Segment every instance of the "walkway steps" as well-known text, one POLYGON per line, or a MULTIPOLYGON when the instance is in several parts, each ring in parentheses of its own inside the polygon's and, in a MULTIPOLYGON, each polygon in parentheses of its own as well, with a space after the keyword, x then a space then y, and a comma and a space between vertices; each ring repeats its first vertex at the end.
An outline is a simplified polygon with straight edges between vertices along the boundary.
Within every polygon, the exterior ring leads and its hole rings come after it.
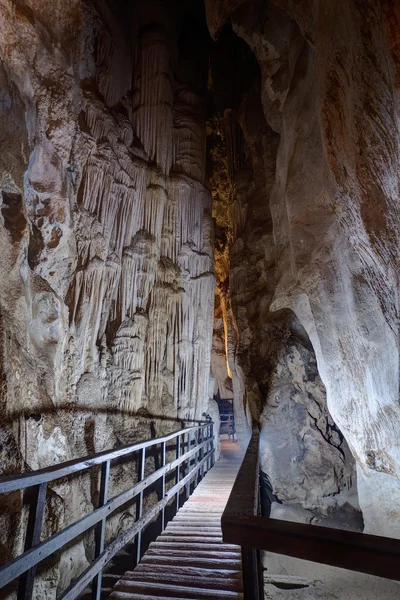
POLYGON ((223 543, 220 520, 242 460, 242 453, 236 444, 223 440, 221 458, 200 483, 193 494, 167 526, 163 533, 149 547, 138 566, 132 571, 128 571, 116 584, 108 600, 243 600, 243 589, 240 547, 223 543))

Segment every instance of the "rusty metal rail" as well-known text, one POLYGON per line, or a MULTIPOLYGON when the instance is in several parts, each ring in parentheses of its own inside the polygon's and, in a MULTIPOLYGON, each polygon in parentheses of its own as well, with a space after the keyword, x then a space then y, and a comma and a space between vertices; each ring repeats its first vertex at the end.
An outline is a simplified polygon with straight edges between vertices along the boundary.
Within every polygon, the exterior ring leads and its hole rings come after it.
POLYGON ((400 581, 400 540, 355 532, 266 518, 259 516, 259 429, 254 428, 248 447, 221 521, 224 542, 242 546, 242 557, 244 592, 244 600, 260 600, 264 599, 262 568, 260 558, 260 549, 276 553, 390 579, 400 581))
POLYGON ((37 565, 92 528, 95 532, 95 559, 61 596, 59 600, 74 600, 90 583, 92 586, 92 599, 99 600, 101 591, 102 569, 125 545, 135 538, 136 544, 136 562, 140 560, 142 551, 141 536, 143 528, 161 513, 161 527, 165 526, 165 508, 175 497, 178 510, 180 492, 185 487, 187 500, 192 480, 194 487, 214 463, 213 422, 205 421, 166 436, 56 465, 45 469, 14 476, 0 478, 0 494, 24 489, 25 499, 30 507, 25 539, 25 552, 0 568, 0 589, 19 577, 18 600, 32 600, 37 565), (101 466, 98 508, 79 519, 44 541, 40 541, 45 511, 48 484, 61 478, 85 471, 97 465, 101 466), (138 480, 136 484, 119 494, 108 499, 110 472, 114 461, 123 457, 136 458, 138 463, 138 480), (136 502, 136 522, 111 543, 105 546, 106 519, 128 502, 136 502), (161 499, 144 514, 143 507, 144 491, 157 481, 161 483, 161 499), (146 457, 150 448, 161 451, 161 467, 145 477, 146 457), (167 463, 167 443, 174 443, 175 458, 167 463), (167 490, 166 481, 168 474, 175 475, 175 484, 167 490))

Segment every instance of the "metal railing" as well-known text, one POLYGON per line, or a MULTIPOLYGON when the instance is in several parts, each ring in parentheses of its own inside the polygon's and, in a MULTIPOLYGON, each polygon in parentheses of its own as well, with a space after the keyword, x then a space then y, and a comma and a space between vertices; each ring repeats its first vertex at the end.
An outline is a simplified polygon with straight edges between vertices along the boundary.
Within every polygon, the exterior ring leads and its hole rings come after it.
POLYGON ((165 508, 176 497, 176 510, 179 506, 182 488, 187 499, 190 493, 191 480, 195 486, 214 463, 213 422, 206 421, 159 438, 96 454, 92 456, 63 463, 36 471, 14 476, 0 478, 0 493, 24 490, 24 501, 29 504, 29 514, 26 531, 24 553, 0 568, 0 589, 19 577, 18 600, 32 600, 37 565, 89 530, 95 528, 95 553, 93 562, 62 594, 59 600, 73 600, 91 583, 93 599, 100 600, 102 569, 124 546, 135 538, 136 546, 136 562, 140 561, 142 549, 141 539, 143 529, 161 513, 161 528, 165 528, 165 508), (97 465, 101 467, 98 508, 67 526, 44 541, 40 542, 46 504, 47 485, 57 480, 89 469, 97 465), (114 460, 129 456, 138 458, 138 481, 130 488, 112 497, 108 498, 110 475, 114 460), (112 542, 105 546, 106 520, 119 508, 131 501, 136 501, 135 522, 112 542), (143 512, 144 491, 157 481, 161 482, 161 499, 147 511, 143 512), (152 447, 161 452, 161 467, 146 476, 146 457, 152 447), (174 459, 167 462, 168 445, 175 441, 172 451, 175 455, 174 459), (167 489, 166 478, 175 475, 173 486, 167 489))
POLYGON ((226 507, 221 520, 223 539, 225 543, 240 545, 242 549, 242 558, 244 593, 244 600, 264 600, 263 572, 260 557, 260 551, 265 550, 276 553, 390 579, 400 581, 400 540, 355 532, 334 529, 267 518, 259 516, 259 428, 253 428, 253 433, 226 507))

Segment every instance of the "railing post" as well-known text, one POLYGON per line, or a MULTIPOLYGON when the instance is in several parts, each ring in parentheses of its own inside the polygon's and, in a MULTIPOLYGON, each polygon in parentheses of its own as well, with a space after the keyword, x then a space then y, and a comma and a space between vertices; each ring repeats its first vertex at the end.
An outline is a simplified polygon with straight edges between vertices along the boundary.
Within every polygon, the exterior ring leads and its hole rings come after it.
MULTIPOLYGON (((190 494, 190 478, 185 487, 186 500, 189 498, 190 494)), ((192 438, 190 431, 188 431, 188 452, 190 452, 192 443, 191 436, 192 438)), ((193 457, 189 456, 188 461, 187 468, 188 466, 188 473, 190 473, 190 463, 192 462, 192 458, 193 457)))
MULTIPOLYGON (((197 428, 194 435, 195 441, 194 465, 194 468, 196 468, 198 464, 199 456, 198 446, 199 442, 199 428, 197 428)), ((196 488, 198 484, 199 475, 199 471, 197 470, 196 469, 194 483, 194 487, 196 488)))
POLYGON ((262 575, 260 556, 260 552, 255 548, 241 547, 242 559, 243 586, 244 596, 244 600, 263 600, 264 596, 263 592, 262 575))
MULTIPOLYGON (((108 489, 110 470, 110 459, 101 464, 100 490, 98 507, 100 508, 106 504, 108 496, 108 489)), ((95 529, 95 559, 103 552, 104 547, 106 524, 106 520, 104 517, 97 525, 95 529)), ((101 595, 102 573, 102 569, 94 578, 92 582, 92 600, 100 600, 101 595)))
POLYGON ((210 466, 211 469, 214 466, 215 462, 215 452, 214 433, 214 424, 211 420, 210 427, 211 449, 210 466))
MULTIPOLYGON (((28 550, 40 543, 40 538, 45 508, 47 487, 47 483, 42 483, 29 490, 32 495, 29 512, 25 541, 24 551, 28 550)), ((36 565, 23 574, 20 578, 19 582, 17 600, 31 600, 32 598, 36 569, 36 565)))
MULTIPOLYGON (((141 460, 139 477, 139 481, 143 480, 145 475, 146 448, 142 448, 141 453, 141 460)), ((136 564, 140 563, 141 555, 141 551, 142 529, 137 533, 136 540, 137 545, 136 548, 136 564)), ((138 497, 137 510, 136 521, 140 519, 143 513, 143 491, 141 491, 138 497)))
MULTIPOLYGON (((204 440, 204 427, 203 424, 200 428, 201 436, 200 443, 203 444, 204 440)), ((200 461, 203 460, 204 456, 204 446, 201 446, 200 453, 199 451, 200 457, 200 461)), ((203 463, 200 468, 200 474, 201 480, 204 476, 204 463, 203 463)))
MULTIPOLYGON (((181 437, 179 434, 177 437, 176 454, 176 458, 180 458, 181 454, 181 437)), ((180 480, 180 465, 177 465, 176 472, 176 484, 178 484, 180 480)), ((179 507, 179 490, 176 494, 176 510, 178 513, 179 507)))
MULTIPOLYGON (((165 467, 166 463, 166 443, 165 441, 161 443, 162 463, 162 467, 165 467)), ((161 520, 161 524, 162 532, 165 528, 165 507, 163 507, 162 510, 161 520)), ((165 495, 165 484, 166 480, 165 473, 163 473, 162 480, 162 499, 164 499, 165 495)))

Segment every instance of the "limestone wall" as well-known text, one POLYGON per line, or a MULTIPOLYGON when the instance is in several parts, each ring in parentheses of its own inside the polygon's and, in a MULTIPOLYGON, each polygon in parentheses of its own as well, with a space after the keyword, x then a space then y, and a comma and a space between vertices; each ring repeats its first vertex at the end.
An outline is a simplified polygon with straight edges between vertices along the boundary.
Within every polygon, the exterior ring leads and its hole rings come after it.
MULTIPOLYGON (((257 58, 261 74, 261 101, 268 128, 263 138, 265 152, 272 154, 266 164, 272 165, 262 206, 268 205, 272 221, 270 231, 272 242, 268 247, 275 265, 274 295, 265 300, 271 311, 291 310, 296 314, 311 343, 317 359, 318 371, 325 386, 330 415, 345 437, 357 464, 359 497, 367 532, 385 535, 399 535, 400 464, 398 446, 400 419, 398 361, 399 220, 398 201, 399 179, 399 152, 398 53, 399 19, 397 4, 392 2, 367 1, 257 2, 245 3, 235 0, 206 3, 210 32, 216 36, 227 18, 231 17, 234 30, 247 41, 257 58), (272 148, 275 139, 277 145, 275 155, 272 148)), ((251 402, 256 418, 261 411, 258 386, 251 402)))
MULTIPOLYGON (((210 193, 205 186, 205 122, 201 100, 184 74, 183 62, 195 55, 195 46, 181 54, 178 42, 184 12, 180 4, 166 13, 158 2, 148 2, 140 8, 134 3, 94 2, 0 1, 0 293, 1 470, 4 474, 39 468, 179 428, 181 419, 200 418, 207 408, 213 313, 213 230, 210 193), (176 423, 159 419, 179 419, 176 423)), ((55 503, 50 526, 54 530, 93 506, 95 500, 89 480, 76 487, 69 481, 50 491, 55 503)), ((90 553, 90 546, 74 548, 74 561, 65 560, 60 581, 56 572, 42 584, 44 597, 51 598, 78 569, 82 570, 90 553)), ((0 533, 3 559, 21 552, 22 536, 5 526, 0 533)), ((20 498, 18 494, 10 500, 11 513, 19 514, 20 498)), ((128 515, 123 515, 113 529, 121 528, 128 515)), ((1 518, 10 523, 10 513, 1 518)))

